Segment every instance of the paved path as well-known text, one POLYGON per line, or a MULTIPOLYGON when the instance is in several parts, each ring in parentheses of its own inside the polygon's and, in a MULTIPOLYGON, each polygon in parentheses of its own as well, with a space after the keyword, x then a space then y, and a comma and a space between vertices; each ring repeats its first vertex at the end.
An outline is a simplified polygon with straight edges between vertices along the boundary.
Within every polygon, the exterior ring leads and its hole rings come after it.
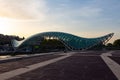
POLYGON ((28 72, 14 77, 10 79, 7 80, 49 80, 47 79, 52 80, 119 80, 116 77, 105 63, 102 59, 100 55, 96 56, 85 56, 77 55, 80 53, 76 53, 71 56, 64 59, 51 64, 28 72))
POLYGON ((62 53, 60 52, 51 52, 49 53, 42 53, 34 54, 30 54, 24 55, 26 54, 22 55, 10 56, 9 55, 5 56, 0 56, 0 61, 6 60, 10 60, 14 59, 21 58, 33 57, 42 55, 55 54, 62 53))
POLYGON ((58 61, 66 58, 71 56, 73 54, 71 53, 70 53, 66 55, 61 57, 56 58, 46 61, 39 63, 27 66, 25 67, 27 68, 21 68, 17 69, 7 72, 0 74, 0 80, 5 80, 15 76, 20 75, 24 73, 28 72, 32 70, 34 70, 41 67, 47 66, 47 65, 58 61))
POLYGON ((66 53, 56 54, 59 55, 63 55, 65 56, 50 59, 50 60, 45 61, 27 66, 23 68, 15 69, 8 72, 1 73, 0 76, 0 80, 7 80, 5 79, 12 80, 23 80, 27 79, 32 80, 48 80, 46 79, 53 80, 120 80, 120 65, 108 57, 109 56, 113 56, 110 54, 114 52, 110 52, 104 53, 102 55, 90 54, 93 53, 85 52, 83 55, 79 53, 81 52, 68 52, 70 53, 66 53), (85 54, 87 55, 84 55, 85 54), (58 63, 55 63, 56 62, 58 63))
POLYGON ((107 52, 109 53, 103 53, 101 56, 104 61, 108 66, 114 74, 118 79, 119 80, 120 80, 120 65, 108 57, 108 56, 112 56, 112 54, 111 53, 113 52, 107 52))

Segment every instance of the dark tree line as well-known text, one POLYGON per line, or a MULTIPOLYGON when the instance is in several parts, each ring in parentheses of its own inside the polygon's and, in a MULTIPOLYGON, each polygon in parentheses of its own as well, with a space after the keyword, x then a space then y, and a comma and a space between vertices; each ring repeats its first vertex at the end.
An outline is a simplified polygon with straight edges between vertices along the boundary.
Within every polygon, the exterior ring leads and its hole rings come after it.
POLYGON ((0 34, 0 45, 2 46, 3 45, 7 45, 5 44, 11 45, 11 40, 15 39, 19 41, 24 39, 24 37, 22 38, 18 37, 20 36, 7 35, 0 34))
POLYGON ((116 40, 112 43, 108 43, 106 46, 107 49, 115 50, 114 49, 120 50, 120 39, 118 39, 116 40))

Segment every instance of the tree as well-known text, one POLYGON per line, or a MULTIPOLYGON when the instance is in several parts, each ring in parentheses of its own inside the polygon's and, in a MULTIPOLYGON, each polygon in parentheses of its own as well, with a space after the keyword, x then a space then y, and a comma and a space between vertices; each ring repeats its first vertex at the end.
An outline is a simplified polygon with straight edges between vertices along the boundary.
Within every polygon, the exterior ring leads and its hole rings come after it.
POLYGON ((120 48, 120 39, 118 39, 114 41, 113 44, 114 47, 120 48))
POLYGON ((112 43, 109 43, 105 46, 110 47, 114 46, 113 45, 112 43))

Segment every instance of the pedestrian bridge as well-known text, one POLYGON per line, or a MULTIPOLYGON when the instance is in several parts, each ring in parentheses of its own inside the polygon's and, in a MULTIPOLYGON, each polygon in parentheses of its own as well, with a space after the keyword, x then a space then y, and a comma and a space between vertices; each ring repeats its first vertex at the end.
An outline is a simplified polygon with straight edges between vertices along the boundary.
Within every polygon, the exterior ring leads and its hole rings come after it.
POLYGON ((14 44, 12 45, 18 48, 29 47, 32 45, 35 45, 39 43, 39 44, 43 41, 41 40, 48 39, 56 39, 60 41, 67 47, 72 50, 79 50, 88 49, 102 43, 103 44, 104 44, 111 39, 114 34, 114 33, 107 34, 107 35, 95 38, 85 38, 77 36, 72 34, 61 32, 45 32, 37 34, 36 34, 28 38, 21 42, 15 40, 14 39, 12 43, 14 44))

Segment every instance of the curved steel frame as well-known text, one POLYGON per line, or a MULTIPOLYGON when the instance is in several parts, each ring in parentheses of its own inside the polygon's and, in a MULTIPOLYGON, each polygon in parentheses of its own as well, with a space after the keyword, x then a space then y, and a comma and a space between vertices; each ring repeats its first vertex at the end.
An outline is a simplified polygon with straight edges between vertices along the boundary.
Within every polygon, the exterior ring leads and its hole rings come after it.
POLYGON ((28 38, 20 44, 18 46, 19 49, 21 46, 27 46, 32 45, 36 43, 36 41, 40 41, 42 38, 47 39, 55 39, 59 40, 67 47, 72 50, 77 50, 88 49, 98 44, 103 43, 104 44, 111 39, 114 34, 115 33, 111 33, 107 35, 101 37, 95 38, 84 38, 73 35, 68 33, 60 32, 42 32, 44 33, 40 33, 32 36, 28 38))

